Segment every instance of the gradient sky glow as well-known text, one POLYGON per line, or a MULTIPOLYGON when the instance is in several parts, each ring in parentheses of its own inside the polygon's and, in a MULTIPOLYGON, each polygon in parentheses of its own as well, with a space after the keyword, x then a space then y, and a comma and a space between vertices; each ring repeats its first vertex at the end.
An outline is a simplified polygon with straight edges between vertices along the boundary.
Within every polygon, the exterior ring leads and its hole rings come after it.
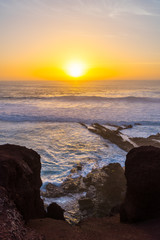
POLYGON ((160 0, 0 0, 0 80, 32 80, 36 79, 57 80, 65 80, 69 79, 65 71, 65 65, 72 61, 79 60, 86 64, 87 72, 83 77, 87 80, 100 79, 160 79, 160 0))

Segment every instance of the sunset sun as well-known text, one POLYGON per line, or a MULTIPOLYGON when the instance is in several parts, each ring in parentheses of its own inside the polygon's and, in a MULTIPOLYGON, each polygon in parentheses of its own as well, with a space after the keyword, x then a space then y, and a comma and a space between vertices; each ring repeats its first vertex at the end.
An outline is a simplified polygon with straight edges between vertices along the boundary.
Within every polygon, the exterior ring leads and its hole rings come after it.
POLYGON ((84 64, 81 62, 72 62, 68 64, 66 68, 67 74, 72 77, 77 78, 83 76, 85 73, 85 64, 84 64))

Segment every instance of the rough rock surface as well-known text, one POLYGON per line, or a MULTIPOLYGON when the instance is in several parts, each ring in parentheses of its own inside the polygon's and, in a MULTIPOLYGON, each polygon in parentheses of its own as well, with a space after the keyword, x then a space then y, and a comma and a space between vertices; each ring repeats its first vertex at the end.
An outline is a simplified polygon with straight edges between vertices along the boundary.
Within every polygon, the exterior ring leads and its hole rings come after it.
POLYGON ((79 213, 82 217, 93 216, 101 216, 112 215, 117 208, 123 202, 125 194, 126 186, 126 181, 123 168, 118 163, 114 163, 99 169, 95 169, 90 172, 85 178, 81 176, 75 179, 68 177, 64 183, 59 187, 55 186, 49 183, 46 188, 46 192, 42 192, 44 197, 51 197, 53 198, 58 196, 60 197, 64 195, 71 194, 86 192, 86 196, 78 201, 79 203, 79 208, 81 212, 79 213))
MULTIPOLYGON (((135 144, 130 141, 124 141, 123 136, 120 131, 124 129, 131 128, 131 125, 126 126, 122 127, 121 127, 114 125, 114 127, 118 128, 115 130, 108 129, 108 128, 101 125, 97 123, 95 123, 90 126, 92 127, 86 127, 88 130, 98 135, 99 135, 105 139, 109 140, 111 143, 115 144, 120 148, 127 152, 134 147, 136 147, 133 145, 135 144)), ((84 124, 83 125, 84 127, 84 124)))
POLYGON ((143 138, 141 137, 131 138, 131 140, 135 142, 137 145, 138 146, 149 146, 160 147, 160 133, 155 134, 157 135, 152 135, 147 138, 143 138))
POLYGON ((64 209, 63 209, 56 203, 54 202, 50 204, 47 208, 47 217, 59 220, 65 220, 63 213, 64 215, 64 209))
POLYGON ((40 173, 41 165, 40 161, 40 157, 35 151, 28 149, 24 147, 13 145, 8 144, 0 146, 0 186, 4 187, 7 191, 9 198, 14 201, 17 208, 23 216, 25 220, 32 218, 36 218, 43 217, 45 214, 43 203, 40 197, 40 189, 42 182, 41 183, 40 173))
POLYGON ((32 230, 24 225, 24 223, 23 219, 21 215, 18 211, 13 201, 8 198, 7 191, 2 187, 0 187, 0 240, 43 240, 44 238, 33 230, 32 230))
POLYGON ((160 149, 152 146, 147 147, 141 147, 133 149, 128 153, 125 165, 125 174, 127 181, 127 190, 125 200, 121 208, 121 221, 126 222, 133 222, 147 219, 155 217, 160 216, 160 157, 160 149))
MULTIPOLYGON (((84 177, 84 182, 86 186, 86 198, 91 199, 93 203, 93 207, 91 215, 96 216, 101 216, 99 217, 110 215, 112 215, 116 209, 118 209, 120 205, 124 199, 126 188, 126 181, 123 168, 121 167, 119 163, 113 163, 106 166, 105 166, 101 169, 96 169, 89 173, 85 179, 84 177)), ((81 204, 80 207, 81 209, 81 204)))
POLYGON ((160 219, 156 219, 148 221, 135 224, 124 224, 120 223, 118 214, 117 216, 112 217, 98 218, 94 218, 88 219, 77 226, 72 226, 63 221, 59 221, 52 219, 38 219, 29 221, 29 226, 36 230, 40 233, 45 235, 46 240, 84 240, 160 240, 160 219))
MULTIPOLYGON (((156 134, 157 135, 152 135, 146 138, 140 137, 136 137, 132 138, 125 134, 123 134, 122 130, 128 129, 134 127, 131 125, 126 125, 120 126, 116 125, 108 124, 107 125, 115 128, 114 130, 108 129, 106 125, 105 128, 104 126, 97 123, 95 123, 88 127, 88 126, 83 123, 79 123, 83 126, 90 131, 98 135, 99 135, 105 139, 109 140, 112 143, 116 145, 120 148, 127 152, 129 151, 135 147, 144 146, 150 146, 160 147, 160 133, 156 134)), ((141 125, 137 123, 136 123, 133 125, 141 125)))

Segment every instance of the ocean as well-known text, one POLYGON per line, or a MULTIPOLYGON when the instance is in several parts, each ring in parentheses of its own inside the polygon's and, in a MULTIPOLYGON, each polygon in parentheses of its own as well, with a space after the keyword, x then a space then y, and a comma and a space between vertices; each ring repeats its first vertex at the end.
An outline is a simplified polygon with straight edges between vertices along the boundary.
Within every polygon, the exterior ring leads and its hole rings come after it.
POLYGON ((113 162, 119 162, 123 167, 125 162, 126 152, 114 145, 84 128, 80 123, 90 124, 95 123, 99 123, 103 125, 114 124, 118 125, 138 123, 142 125, 134 125, 133 129, 128 129, 123 132, 129 136, 137 137, 140 136, 147 137, 152 134, 160 133, 160 81, 99 81, 84 83, 70 83, 50 81, 21 81, 17 82, 11 81, 0 81, 0 144, 10 143, 11 144, 17 144, 31 148, 38 152, 41 156, 42 167, 41 174, 43 184, 42 189, 49 182, 53 183, 57 185, 61 184, 70 173, 71 169, 79 162, 83 163, 83 169, 78 173, 84 176, 94 168, 98 168, 113 162))

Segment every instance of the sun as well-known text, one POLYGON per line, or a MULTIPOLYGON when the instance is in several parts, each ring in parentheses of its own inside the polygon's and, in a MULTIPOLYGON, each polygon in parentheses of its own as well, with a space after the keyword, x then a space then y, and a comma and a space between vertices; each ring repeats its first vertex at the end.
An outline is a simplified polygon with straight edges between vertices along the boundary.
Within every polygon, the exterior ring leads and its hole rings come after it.
POLYGON ((77 62, 71 62, 68 64, 67 65, 66 70, 68 75, 70 75, 72 77, 77 78, 83 76, 85 73, 85 64, 81 62, 75 61, 77 62))

